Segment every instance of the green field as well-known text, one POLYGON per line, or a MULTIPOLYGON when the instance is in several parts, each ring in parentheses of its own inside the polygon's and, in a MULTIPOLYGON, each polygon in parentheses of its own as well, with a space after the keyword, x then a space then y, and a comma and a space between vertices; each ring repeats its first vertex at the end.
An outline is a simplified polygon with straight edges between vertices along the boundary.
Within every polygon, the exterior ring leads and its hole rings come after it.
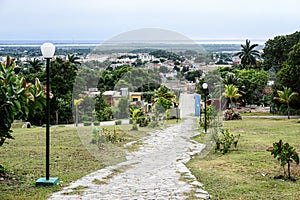
POLYGON ((139 131, 130 131, 132 125, 121 125, 120 127, 116 126, 106 127, 111 130, 116 129, 123 134, 124 141, 117 144, 106 143, 100 150, 95 144, 91 144, 92 127, 81 127, 77 129, 74 127, 51 127, 50 171, 50 177, 59 177, 60 181, 60 185, 53 187, 36 187, 35 183, 38 178, 45 177, 45 128, 31 128, 29 129, 15 128, 13 134, 16 139, 6 141, 10 144, 4 144, 0 149, 1 153, 0 158, 0 162, 10 173, 10 180, 0 180, 0 199, 46 199, 53 192, 59 190, 63 187, 87 174, 91 173, 108 165, 115 164, 125 160, 125 150, 134 150, 139 146, 137 144, 124 149, 123 144, 134 141, 146 136, 146 132, 154 129, 139 128, 139 131))
MULTIPOLYGON (((300 199, 300 166, 292 165, 292 175, 298 180, 294 182, 277 179, 273 177, 284 173, 278 162, 270 153, 265 149, 281 139, 293 146, 299 151, 300 147, 299 139, 300 133, 300 125, 299 120, 275 119, 244 119, 239 121, 228 121, 224 122, 224 128, 228 128, 231 133, 237 134, 241 135, 238 146, 238 149, 225 154, 203 151, 203 154, 195 157, 187 165, 199 181, 203 183, 205 188, 214 199, 235 200, 239 199, 243 200, 272 199, 284 199, 291 200, 300 199)), ((197 140, 208 144, 210 140, 208 135, 205 136, 201 135, 197 140)))

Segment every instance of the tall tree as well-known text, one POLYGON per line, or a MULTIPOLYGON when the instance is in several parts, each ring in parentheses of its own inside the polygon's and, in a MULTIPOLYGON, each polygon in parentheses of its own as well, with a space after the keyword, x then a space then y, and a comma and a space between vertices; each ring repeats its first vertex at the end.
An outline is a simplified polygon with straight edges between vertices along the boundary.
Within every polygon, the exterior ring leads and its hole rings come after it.
POLYGON ((100 121, 107 121, 111 120, 113 116, 113 112, 109 104, 106 100, 102 93, 99 93, 101 94, 95 96, 96 103, 95 104, 95 108, 96 116, 99 122, 100 121))
POLYGON ((263 63, 265 71, 266 70, 268 70, 273 67, 276 71, 277 73, 281 68, 283 63, 288 59, 288 55, 291 50, 292 50, 293 46, 299 42, 300 38, 300 32, 295 32, 295 33, 288 35, 283 35, 274 37, 274 39, 271 39, 267 41, 263 50, 262 58, 264 59, 264 63, 263 63))
POLYGON ((287 105, 288 119, 290 119, 290 104, 297 95, 298 97, 298 93, 296 92, 292 92, 292 89, 287 87, 283 87, 283 91, 279 90, 277 90, 278 97, 274 97, 274 99, 280 101, 278 102, 285 103, 287 105))
POLYGON ((256 63, 256 58, 259 58, 260 56, 260 54, 258 50, 255 50, 255 46, 256 47, 259 45, 257 44, 250 45, 250 40, 246 39, 246 43, 244 46, 242 43, 241 47, 242 47, 241 51, 233 55, 238 56, 241 58, 241 64, 242 64, 244 68, 248 65, 255 65, 256 63))
MULTIPOLYGON (((293 92, 294 91, 300 94, 300 41, 295 45, 294 45, 293 49, 289 52, 287 61, 284 62, 281 68, 278 72, 277 75, 278 85, 278 89, 283 87, 283 86, 291 88, 293 92)), ((300 109, 300 96, 298 96, 291 104, 290 106, 296 109, 300 109)))
POLYGON ((267 85, 269 79, 269 75, 266 71, 262 70, 257 70, 251 69, 245 70, 247 69, 245 69, 237 71, 237 76, 239 79, 239 81, 237 85, 238 88, 243 90, 246 94, 245 95, 246 104, 247 103, 253 104, 259 102, 263 96, 263 91, 267 85))
POLYGON ((288 56, 289 56, 287 61, 282 65, 282 67, 277 74, 277 78, 280 85, 290 87, 292 90, 297 92, 300 93, 300 40, 293 48, 289 53, 288 56))
POLYGON ((77 73, 77 67, 70 62, 57 57, 55 60, 51 61, 50 70, 50 88, 53 94, 53 97, 50 102, 51 108, 51 121, 62 123, 68 123, 73 120, 72 113, 72 95, 73 87, 77 73))
POLYGON ((166 111, 171 108, 171 107, 175 101, 176 97, 172 91, 167 87, 163 85, 162 85, 159 89, 155 90, 154 101, 155 99, 155 106, 159 113, 162 113, 166 111))

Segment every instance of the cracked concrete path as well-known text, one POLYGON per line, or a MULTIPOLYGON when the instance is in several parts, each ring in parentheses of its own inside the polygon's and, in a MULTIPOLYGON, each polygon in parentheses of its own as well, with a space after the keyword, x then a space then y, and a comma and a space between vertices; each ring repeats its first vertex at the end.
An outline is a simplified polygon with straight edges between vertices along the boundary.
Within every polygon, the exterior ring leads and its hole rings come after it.
MULTIPOLYGON (((202 184, 198 182, 185 165, 186 162, 190 160, 191 156, 201 152, 205 145, 190 140, 197 132, 195 125, 196 121, 192 118, 188 118, 181 123, 162 130, 151 132, 149 136, 143 139, 143 146, 137 151, 127 155, 127 161, 114 166, 107 167, 90 174, 72 183, 67 187, 60 191, 53 194, 49 199, 84 199, 88 200, 93 199, 113 200, 120 199, 124 200, 141 199, 159 199, 163 200, 170 199, 186 199, 189 194, 193 194, 197 199, 209 199, 208 193, 202 189, 202 184)), ((190 96, 185 97, 190 99, 190 96)))

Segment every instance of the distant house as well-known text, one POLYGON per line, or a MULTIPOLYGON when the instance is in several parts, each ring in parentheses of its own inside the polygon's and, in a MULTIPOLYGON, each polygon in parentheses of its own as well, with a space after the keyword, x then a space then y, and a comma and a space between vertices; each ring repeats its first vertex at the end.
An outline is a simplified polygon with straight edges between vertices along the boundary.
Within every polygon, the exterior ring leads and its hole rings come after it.
POLYGON ((122 97, 121 92, 117 91, 104 91, 102 95, 104 96, 106 100, 110 105, 110 106, 114 106, 118 104, 119 99, 122 97))
POLYGON ((142 101, 142 97, 143 93, 141 92, 130 92, 129 94, 130 102, 138 102, 142 101))
POLYGON ((86 91, 82 91, 80 94, 81 97, 86 96, 91 97, 95 97, 95 96, 100 94, 100 90, 99 92, 97 88, 90 88, 86 91))
POLYGON ((139 58, 142 62, 149 61, 150 61, 154 59, 154 56, 153 55, 145 54, 147 53, 143 54, 138 54, 138 60, 139 58))
POLYGON ((241 64, 241 59, 237 56, 233 56, 232 59, 233 64, 241 64))

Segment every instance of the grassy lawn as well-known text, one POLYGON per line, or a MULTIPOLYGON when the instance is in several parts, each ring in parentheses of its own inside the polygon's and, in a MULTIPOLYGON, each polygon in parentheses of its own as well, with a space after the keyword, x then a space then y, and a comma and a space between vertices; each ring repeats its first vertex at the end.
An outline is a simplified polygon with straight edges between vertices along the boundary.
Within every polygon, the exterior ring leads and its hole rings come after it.
MULTIPOLYGON (((59 177, 61 182, 58 186, 52 187, 36 187, 35 183, 38 178, 45 177, 45 128, 31 128, 29 129, 15 128, 13 134, 16 140, 8 140, 9 144, 4 144, 0 149, 0 163, 11 172, 10 180, 0 180, 0 199, 31 199, 46 199, 53 192, 59 190, 63 187, 85 175, 109 165, 124 161, 125 159, 125 149, 124 144, 145 137, 147 132, 154 129, 139 128, 139 131, 130 131, 131 125, 116 126, 106 127, 111 130, 116 129, 122 133, 126 141, 116 144, 107 143, 100 150, 95 144, 91 144, 92 127, 81 127, 77 129, 74 127, 51 127, 50 171, 50 177, 59 177)), ((138 145, 134 147, 127 147, 131 150, 136 150, 138 145)))
MULTIPOLYGON (((232 151, 225 155, 212 152, 206 155, 198 155, 187 164, 199 181, 203 183, 206 189, 212 197, 212 199, 224 199, 228 200, 245 199, 249 200, 266 199, 288 199, 292 200, 299 199, 300 195, 300 166, 292 165, 292 174, 297 180, 296 182, 286 181, 273 178, 277 175, 284 173, 278 162, 270 153, 266 151, 267 147, 272 146, 272 143, 277 142, 281 139, 286 142, 295 147, 299 153, 300 147, 299 139, 300 133, 300 125, 299 120, 275 119, 245 119, 238 121, 228 121, 224 122, 224 128, 228 128, 231 133, 237 134, 241 135, 238 145, 238 150, 232 151)), ((201 142, 207 142, 209 137, 203 135, 195 139, 201 142)))

